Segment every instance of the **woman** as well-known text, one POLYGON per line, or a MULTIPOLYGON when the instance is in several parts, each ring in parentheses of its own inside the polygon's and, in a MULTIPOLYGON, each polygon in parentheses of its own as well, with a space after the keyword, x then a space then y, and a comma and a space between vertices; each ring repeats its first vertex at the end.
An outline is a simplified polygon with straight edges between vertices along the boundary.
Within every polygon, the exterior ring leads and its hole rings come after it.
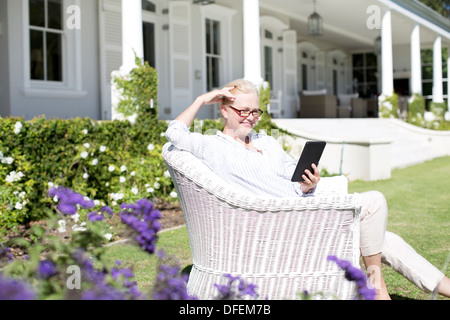
MULTIPOLYGON (((240 191, 257 195, 277 197, 304 196, 313 196, 317 184, 320 180, 320 175, 316 166, 312 165, 314 172, 307 170, 303 176, 305 182, 295 183, 290 180, 296 165, 295 161, 286 153, 275 139, 269 136, 252 132, 262 112, 259 108, 259 96, 257 88, 251 83, 241 78, 230 83, 222 89, 212 91, 198 97, 190 107, 170 123, 166 136, 170 142, 180 149, 189 151, 199 158, 224 180, 240 191), (224 131, 213 135, 205 135, 189 132, 190 126, 202 106, 221 103, 221 111, 225 121, 224 131)), ((396 235, 386 231, 388 207, 384 196, 376 191, 361 193, 362 207, 360 218, 360 235, 361 253, 367 270, 376 270, 376 275, 369 277, 376 282, 377 299, 390 299, 381 272, 381 261, 389 265, 423 290, 430 292, 436 290, 441 294, 450 297, 450 280, 441 272, 413 250, 409 245, 396 235)))

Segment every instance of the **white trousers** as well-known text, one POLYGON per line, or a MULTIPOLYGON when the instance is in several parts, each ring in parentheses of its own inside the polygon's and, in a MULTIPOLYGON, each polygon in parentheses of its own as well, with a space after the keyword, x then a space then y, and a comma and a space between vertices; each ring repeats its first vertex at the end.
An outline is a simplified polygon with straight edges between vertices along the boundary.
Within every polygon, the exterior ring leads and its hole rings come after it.
POLYGON ((433 292, 444 276, 444 274, 419 254, 399 236, 391 232, 386 231, 388 211, 386 200, 383 194, 377 191, 361 192, 362 202, 362 208, 360 216, 360 237, 361 255, 366 256, 374 255, 381 252, 382 256, 382 262, 392 267, 392 268, 414 284, 426 292, 433 292))

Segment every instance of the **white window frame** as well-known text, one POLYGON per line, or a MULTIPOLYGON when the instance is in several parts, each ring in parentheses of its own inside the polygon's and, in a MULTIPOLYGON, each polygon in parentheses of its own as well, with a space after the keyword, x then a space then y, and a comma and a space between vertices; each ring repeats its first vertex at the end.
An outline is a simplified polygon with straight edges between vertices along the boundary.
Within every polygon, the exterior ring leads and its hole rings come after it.
POLYGON ((82 89, 82 59, 81 30, 68 30, 66 22, 68 17, 67 8, 72 5, 81 6, 81 0, 62 0, 62 29, 61 33, 62 49, 62 67, 63 81, 32 80, 30 73, 30 41, 29 8, 29 0, 22 0, 23 13, 22 17, 23 33, 23 78, 24 80, 22 92, 26 97, 38 98, 42 97, 49 98, 82 98, 88 93, 82 89))
MULTIPOLYGON (((206 47, 206 20, 209 19, 214 20, 219 22, 221 27, 220 32, 221 60, 220 67, 221 65, 220 73, 221 71, 219 82, 223 84, 232 80, 231 77, 232 72, 231 68, 233 64, 232 61, 232 48, 231 43, 232 27, 231 22, 233 15, 237 12, 235 10, 215 4, 200 7, 201 9, 202 24, 201 22, 203 71, 202 79, 208 79, 207 78, 207 67, 206 60, 207 62, 206 47)), ((207 88, 206 80, 202 83, 204 93, 207 89, 207 88)))

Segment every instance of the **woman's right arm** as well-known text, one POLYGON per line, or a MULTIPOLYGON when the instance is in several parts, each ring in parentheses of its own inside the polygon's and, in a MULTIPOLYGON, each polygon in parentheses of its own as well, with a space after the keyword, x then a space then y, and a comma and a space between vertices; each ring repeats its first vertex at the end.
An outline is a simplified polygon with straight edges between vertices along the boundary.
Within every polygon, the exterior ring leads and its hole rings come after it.
POLYGON ((198 97, 190 107, 188 108, 173 121, 170 123, 166 133, 166 137, 173 145, 179 149, 189 151, 199 158, 203 159, 207 149, 205 144, 206 140, 201 133, 191 132, 189 130, 191 125, 194 120, 196 115, 202 106, 210 104, 220 103, 224 97, 234 101, 234 96, 229 91, 234 87, 227 87, 222 89, 209 92, 198 97))
POLYGON ((235 87, 225 87, 225 88, 212 91, 204 94, 198 97, 194 102, 194 103, 175 119, 176 120, 184 123, 189 128, 194 120, 196 115, 202 106, 206 105, 220 103, 222 102, 224 97, 234 101, 235 98, 229 91, 235 87))

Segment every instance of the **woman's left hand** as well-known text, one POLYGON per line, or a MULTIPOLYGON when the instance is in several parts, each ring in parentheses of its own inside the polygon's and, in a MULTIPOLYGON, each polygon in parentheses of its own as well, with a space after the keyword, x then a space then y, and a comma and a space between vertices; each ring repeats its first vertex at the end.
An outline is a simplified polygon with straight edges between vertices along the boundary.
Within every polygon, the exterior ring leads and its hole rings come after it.
POLYGON ((302 187, 300 187, 303 193, 307 193, 316 187, 318 183, 320 180, 320 174, 318 169, 316 165, 312 163, 312 166, 311 166, 315 173, 311 173, 310 170, 305 170, 305 174, 302 175, 302 176, 304 180, 303 182, 299 182, 301 186, 302 187))

